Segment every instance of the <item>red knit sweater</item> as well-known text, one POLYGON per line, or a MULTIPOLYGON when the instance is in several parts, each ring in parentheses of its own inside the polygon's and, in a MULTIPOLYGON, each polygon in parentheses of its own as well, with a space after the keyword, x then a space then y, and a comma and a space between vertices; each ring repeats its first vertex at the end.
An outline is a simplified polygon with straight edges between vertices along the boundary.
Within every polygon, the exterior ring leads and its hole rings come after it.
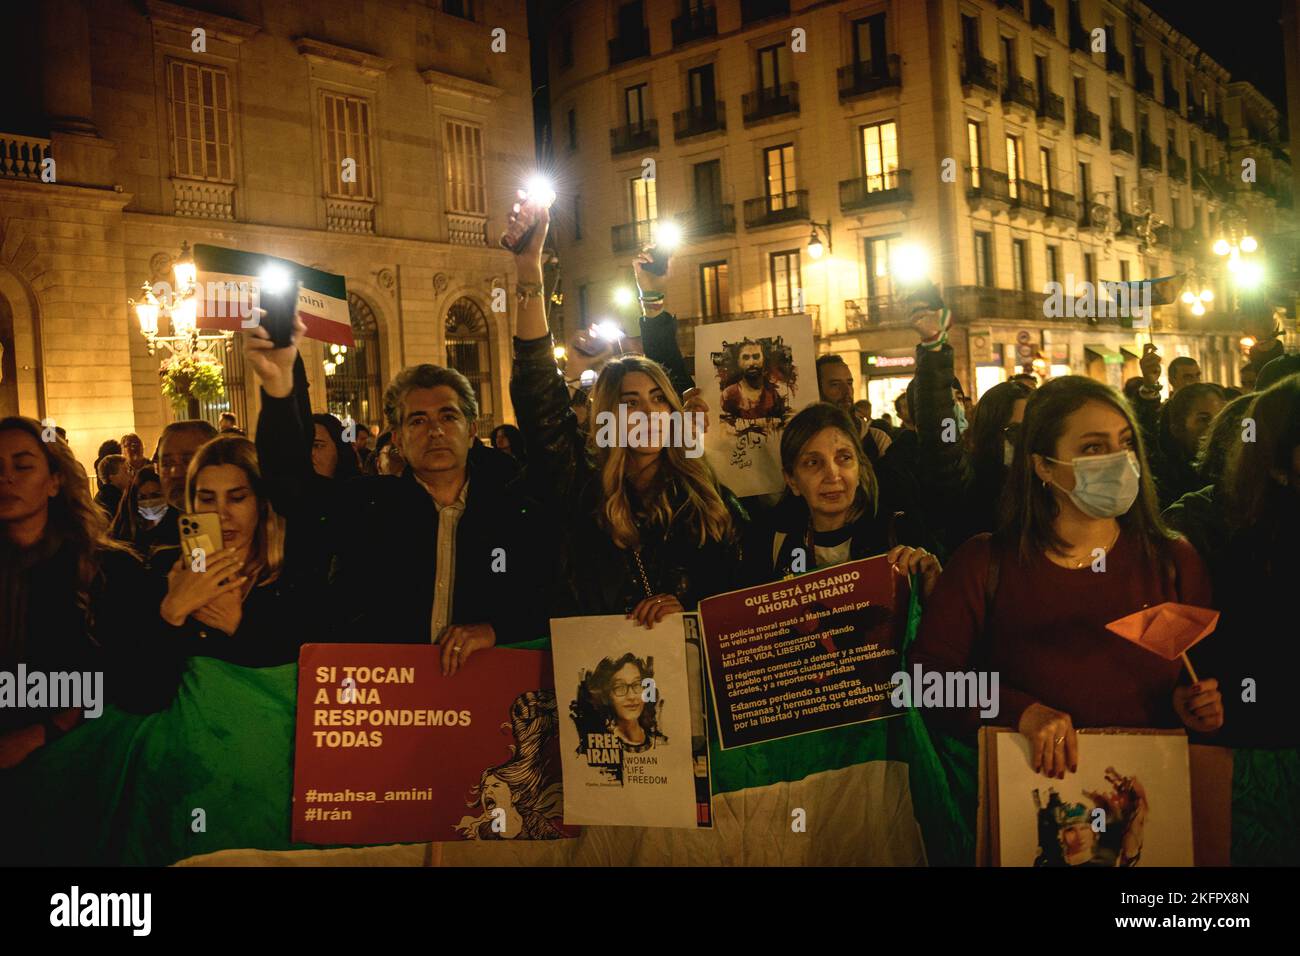
MULTIPOLYGON (((1176 576, 1170 581, 1168 565, 1146 560, 1134 534, 1124 531, 1106 558, 1106 571, 1064 569, 1038 554, 1026 565, 1002 547, 997 590, 985 625, 985 604, 991 537, 985 533, 968 540, 954 554, 925 607, 917 639, 909 658, 909 669, 918 662, 924 670, 947 671, 991 670, 999 673, 999 713, 987 723, 1016 728, 1024 710, 1035 701, 1069 714, 1075 727, 1180 727, 1172 706, 1172 692, 1180 677, 1181 661, 1167 661, 1104 629, 1106 624, 1148 606, 1170 601, 1208 607, 1212 598, 1208 574, 1199 556, 1185 540, 1172 541, 1170 552, 1176 576)), ((982 722, 977 710, 933 709, 923 713, 938 728, 953 734, 973 733, 982 722)))

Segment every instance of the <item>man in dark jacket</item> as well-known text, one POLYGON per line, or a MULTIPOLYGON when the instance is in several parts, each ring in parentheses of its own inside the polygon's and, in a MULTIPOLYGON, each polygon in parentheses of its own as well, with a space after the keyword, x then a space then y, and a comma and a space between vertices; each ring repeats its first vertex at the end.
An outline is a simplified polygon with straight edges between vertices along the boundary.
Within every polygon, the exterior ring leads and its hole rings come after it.
MULTIPOLYGON (((545 592, 548 579, 536 512, 518 485, 518 468, 508 456, 476 443, 478 406, 471 384, 457 370, 426 364, 403 369, 385 392, 385 412, 407 467, 401 476, 360 477, 339 488, 318 518, 321 524, 316 536, 333 557, 331 583, 342 585, 338 593, 379 595, 373 602, 340 601, 334 637, 339 640, 385 643, 442 643, 444 673, 454 673, 474 651, 487 647, 536 639, 547 632, 545 592)), ((306 403, 305 374, 294 375, 296 345, 276 350, 259 327, 248 338, 248 355, 265 391, 256 435, 262 469, 269 483, 299 481, 309 463, 311 431, 303 414, 306 403)))

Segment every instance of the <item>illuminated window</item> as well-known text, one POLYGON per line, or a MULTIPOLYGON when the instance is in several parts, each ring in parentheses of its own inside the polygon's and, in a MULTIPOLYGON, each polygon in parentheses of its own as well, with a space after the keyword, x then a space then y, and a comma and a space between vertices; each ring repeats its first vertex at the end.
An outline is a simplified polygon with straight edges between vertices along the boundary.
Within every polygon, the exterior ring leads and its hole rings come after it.
POLYGON ((861 139, 863 154, 863 165, 868 192, 897 188, 898 152, 897 130, 894 122, 890 121, 861 127, 861 139))

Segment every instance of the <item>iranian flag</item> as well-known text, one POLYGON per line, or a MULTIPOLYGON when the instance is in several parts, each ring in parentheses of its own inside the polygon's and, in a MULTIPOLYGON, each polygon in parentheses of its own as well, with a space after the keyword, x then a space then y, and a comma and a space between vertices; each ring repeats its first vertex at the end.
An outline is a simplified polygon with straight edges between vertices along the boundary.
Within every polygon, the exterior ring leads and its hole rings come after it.
POLYGON ((284 258, 201 244, 194 246, 197 288, 197 326, 201 329, 244 329, 252 314, 257 292, 264 277, 274 274, 291 282, 300 281, 298 313, 306 327, 306 336, 329 343, 350 346, 354 345, 344 278, 284 258))

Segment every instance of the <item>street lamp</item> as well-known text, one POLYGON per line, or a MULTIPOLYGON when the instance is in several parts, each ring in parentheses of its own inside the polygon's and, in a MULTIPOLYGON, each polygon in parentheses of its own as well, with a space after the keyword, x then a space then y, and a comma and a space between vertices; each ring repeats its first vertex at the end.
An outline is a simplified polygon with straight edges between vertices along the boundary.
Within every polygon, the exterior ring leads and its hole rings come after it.
POLYGON ((185 361, 204 354, 215 355, 233 336, 233 330, 222 330, 204 335, 197 330, 198 289, 196 265, 188 243, 183 241, 181 253, 172 266, 175 287, 162 280, 156 284, 146 281, 141 285, 141 300, 127 299, 135 314, 142 334, 146 340, 148 352, 152 356, 160 345, 178 359, 185 361), (171 335, 160 335, 160 318, 165 318, 170 326, 171 335))
POLYGON ((819 260, 825 251, 830 251, 833 255, 833 242, 830 219, 823 223, 810 219, 811 231, 809 241, 806 248, 809 255, 813 260, 819 260), (824 247, 819 232, 819 227, 825 231, 826 237, 826 243, 824 247))

